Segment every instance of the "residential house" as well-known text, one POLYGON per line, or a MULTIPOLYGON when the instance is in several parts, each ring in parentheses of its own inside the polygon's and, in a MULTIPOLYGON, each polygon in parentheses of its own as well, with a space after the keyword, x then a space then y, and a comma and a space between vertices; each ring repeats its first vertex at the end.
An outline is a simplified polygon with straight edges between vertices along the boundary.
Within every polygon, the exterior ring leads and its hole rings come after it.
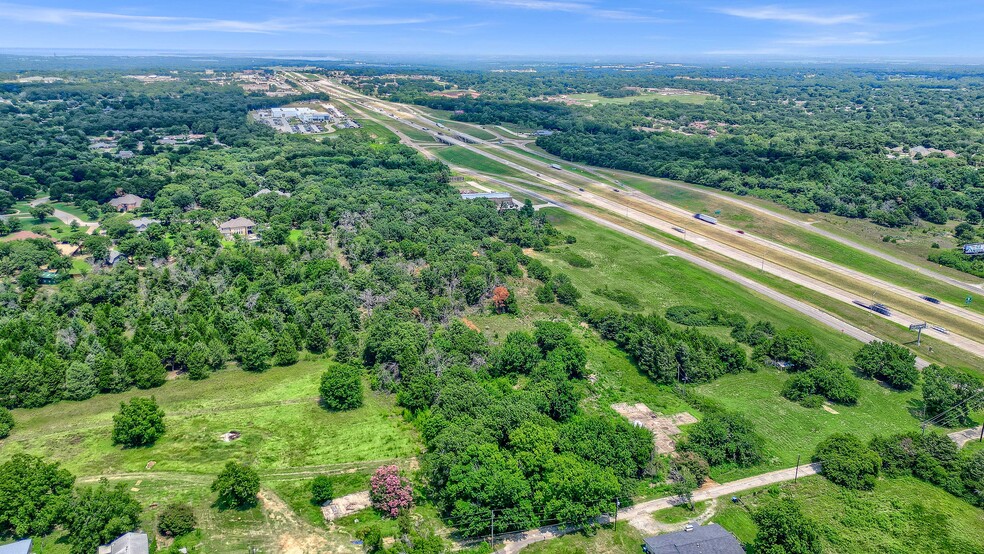
POLYGON ((32 539, 26 539, 3 545, 0 545, 0 554, 30 554, 32 550, 32 539))
POLYGON ((225 222, 219 225, 220 232, 228 239, 230 239, 237 235, 248 237, 254 237, 255 233, 256 223, 247 218, 238 217, 225 222))
POLYGON ((644 538, 643 551, 649 554, 744 554, 745 551, 736 537, 719 525, 715 524, 693 527, 688 526, 687 530, 644 538))
POLYGON ((56 271, 52 271, 48 270, 41 273, 39 279, 39 283, 43 285, 53 285, 58 283, 63 279, 64 275, 59 273, 56 271))
POLYGON ((158 224, 161 222, 156 219, 144 217, 140 217, 129 221, 130 224, 135 227, 138 232, 142 232, 146 230, 151 224, 158 224))
POLYGON ((121 150, 116 154, 116 158, 125 160, 132 159, 135 155, 133 151, 127 150, 121 150))
POLYGON ((99 546, 96 554, 149 554, 149 542, 148 535, 144 533, 129 532, 119 537, 108 545, 99 546))
POLYGON ((121 212, 128 212, 139 208, 145 199, 130 193, 111 199, 108 203, 121 212))
POLYGON ((122 253, 112 248, 109 252, 108 257, 106 261, 106 266, 115 266, 119 262, 125 259, 122 253))

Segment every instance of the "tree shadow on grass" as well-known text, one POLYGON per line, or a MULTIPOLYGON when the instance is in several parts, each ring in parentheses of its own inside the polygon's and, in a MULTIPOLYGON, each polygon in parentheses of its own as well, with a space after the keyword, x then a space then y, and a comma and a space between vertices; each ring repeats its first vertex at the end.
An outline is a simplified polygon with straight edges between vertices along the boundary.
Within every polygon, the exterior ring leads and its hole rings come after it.
POLYGON ((248 511, 258 506, 258 498, 254 497, 249 502, 237 502, 229 498, 219 497, 210 506, 221 512, 228 511, 234 511, 243 512, 248 511))

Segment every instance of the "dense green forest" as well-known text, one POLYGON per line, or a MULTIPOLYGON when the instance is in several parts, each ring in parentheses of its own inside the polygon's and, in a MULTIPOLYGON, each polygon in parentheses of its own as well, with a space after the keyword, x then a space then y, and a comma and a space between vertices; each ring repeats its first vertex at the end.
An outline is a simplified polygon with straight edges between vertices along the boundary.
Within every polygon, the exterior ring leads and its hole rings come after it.
POLYGON ((573 69, 531 73, 439 72, 443 85, 430 81, 363 78, 362 90, 455 113, 453 119, 482 124, 507 123, 559 131, 537 139, 538 146, 569 160, 681 180, 772 200, 802 212, 829 212, 848 217, 867 218, 883 226, 901 227, 920 219, 940 224, 955 219, 977 223, 984 208, 984 184, 978 170, 982 162, 980 126, 984 100, 977 92, 983 80, 977 70, 927 70, 904 74, 892 69, 811 68, 788 69, 686 67, 680 68, 634 68, 630 71, 573 69), (545 96, 591 92, 612 98, 627 87, 689 91, 711 95, 706 102, 673 102, 673 96, 627 103, 584 106, 539 101, 545 96), (453 86, 481 92, 480 98, 431 96, 429 91, 453 86))

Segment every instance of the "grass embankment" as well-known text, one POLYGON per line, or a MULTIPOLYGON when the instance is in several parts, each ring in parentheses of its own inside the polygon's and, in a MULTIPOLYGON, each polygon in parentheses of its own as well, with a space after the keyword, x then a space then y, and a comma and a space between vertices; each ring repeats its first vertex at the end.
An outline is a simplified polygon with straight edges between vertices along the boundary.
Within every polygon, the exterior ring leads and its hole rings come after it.
POLYGON ((432 150, 437 156, 447 163, 472 169, 481 172, 503 177, 520 178, 526 178, 525 174, 508 166, 475 153, 463 147, 457 146, 449 146, 432 150))
MULTIPOLYGON (((311 478, 319 474, 333 474, 338 495, 365 489, 369 472, 384 460, 399 459, 402 464, 420 451, 417 439, 394 405, 394 397, 367 392, 364 407, 349 412, 331 413, 318 404, 319 377, 330 361, 310 359, 289 367, 273 368, 259 375, 231 368, 220 371, 204 381, 175 380, 153 390, 98 396, 83 402, 63 402, 37 409, 12 411, 18 424, 0 450, 0 461, 21 451, 59 462, 86 484, 104 477, 127 484, 144 507, 144 529, 152 529, 158 507, 172 501, 192 503, 202 531, 200 552, 248 551, 250 546, 265 551, 283 551, 285 538, 303 540, 306 527, 317 523, 317 508, 304 499, 311 478), (167 432, 153 447, 124 449, 111 444, 112 417, 121 402, 136 396, 154 396, 166 413, 167 432), (260 473, 262 488, 283 494, 283 502, 271 495, 252 509, 219 511, 212 506, 214 499, 208 485, 229 459, 248 463, 260 473), (225 443, 220 436, 233 429, 243 433, 241 439, 225 443)), ((346 538, 319 532, 317 540, 348 542, 346 538)), ((60 544, 49 552, 62 553, 60 544)), ((322 551, 341 551, 322 545, 322 551)))
MULTIPOLYGON (((584 295, 581 302, 618 309, 619 304, 590 292, 604 286, 626 292, 637 298, 642 310, 662 314, 668 306, 683 304, 710 305, 746 315, 750 320, 768 320, 780 328, 795 327, 807 330, 839 361, 849 362, 861 344, 849 337, 733 283, 631 238, 558 210, 551 210, 550 219, 563 231, 579 238, 575 245, 532 255, 542 260, 554 270, 568 273, 584 295), (564 261, 564 248, 572 248, 594 264, 589 268, 577 268, 564 261)), ((754 468, 739 470, 718 469, 712 474, 715 479, 727 481, 795 464, 798 455, 807 461, 818 441, 837 430, 851 432, 867 437, 876 432, 894 432, 918 429, 918 419, 909 412, 918 402, 918 390, 905 393, 891 391, 872 381, 862 381, 862 397, 857 405, 849 407, 834 406, 837 415, 821 409, 807 409, 780 396, 780 391, 788 375, 774 370, 730 376, 696 387, 696 392, 714 399, 728 408, 746 414, 765 439, 768 457, 766 462, 754 468)), ((599 386, 605 395, 598 403, 624 401, 649 403, 648 399, 637 392, 651 388, 663 391, 661 398, 672 393, 653 384, 626 360, 630 368, 598 364, 599 386)), ((662 399, 663 406, 649 405, 653 409, 669 414, 680 407, 662 399)), ((725 338, 730 330, 718 327, 703 331, 725 338)))
MULTIPOLYGON (((871 492, 845 490, 818 476, 802 478, 796 485, 788 483, 776 488, 797 500, 807 516, 819 524, 825 553, 893 553, 940 552, 961 553, 984 552, 984 512, 934 486, 912 478, 880 480, 871 492)), ((772 501, 779 496, 763 490, 741 494, 743 506, 729 503, 725 498, 718 501, 718 513, 712 520, 732 532, 745 544, 753 543, 757 528, 748 511, 772 501)))
MULTIPOLYGON (((837 241, 753 211, 731 202, 721 200, 693 189, 684 188, 652 179, 624 177, 622 181, 655 198, 695 212, 722 212, 714 215, 722 222, 848 268, 863 272, 889 282, 932 296, 962 307, 967 294, 965 290, 945 283, 880 258, 845 245, 837 241)), ((939 267, 923 259, 913 259, 901 252, 895 251, 890 254, 939 272, 939 267)), ((945 271, 941 272, 969 282, 980 281, 972 276, 945 271)), ((968 309, 984 313, 984 306, 971 304, 968 309)), ((883 243, 867 245, 882 251, 883 243)), ((774 211, 779 211, 779 207, 769 207, 774 211)), ((855 242, 865 243, 852 237, 855 242)))
POLYGON ((624 522, 620 522, 616 530, 610 525, 600 529, 592 536, 587 536, 582 533, 573 533, 547 541, 533 544, 525 548, 522 552, 530 554, 639 554, 643 541, 643 537, 636 529, 624 522))

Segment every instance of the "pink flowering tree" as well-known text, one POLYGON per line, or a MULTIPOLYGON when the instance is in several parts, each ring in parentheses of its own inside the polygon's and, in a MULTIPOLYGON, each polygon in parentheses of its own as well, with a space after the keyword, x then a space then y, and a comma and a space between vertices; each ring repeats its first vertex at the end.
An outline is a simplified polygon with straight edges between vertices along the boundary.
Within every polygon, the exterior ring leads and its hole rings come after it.
POLYGON ((401 475, 399 467, 395 465, 380 466, 372 476, 370 482, 370 494, 373 507, 385 515, 395 518, 399 516, 400 512, 413 506, 413 491, 410 482, 401 475))

